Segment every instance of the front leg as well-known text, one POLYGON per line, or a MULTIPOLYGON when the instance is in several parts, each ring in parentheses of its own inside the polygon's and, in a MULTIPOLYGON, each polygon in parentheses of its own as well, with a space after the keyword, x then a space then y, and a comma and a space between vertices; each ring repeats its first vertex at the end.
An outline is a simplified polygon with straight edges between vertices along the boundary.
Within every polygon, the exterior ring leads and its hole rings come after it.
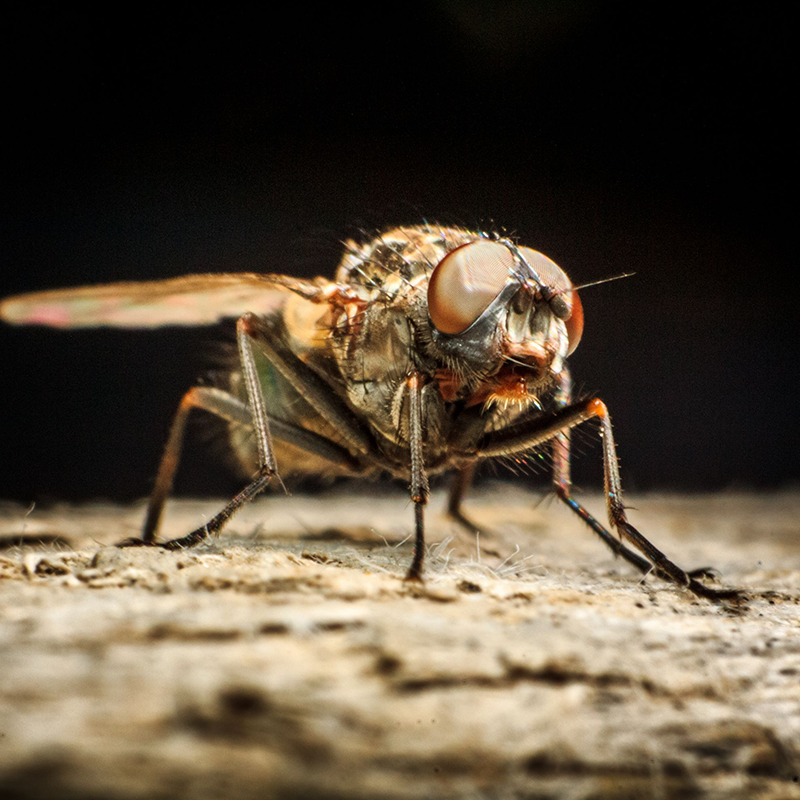
MULTIPOLYGON (((660 574, 654 565, 629 549, 616 537, 611 534, 585 507, 572 497, 571 488, 571 439, 570 430, 566 429, 553 437, 551 445, 552 455, 553 485, 557 496, 609 547, 615 555, 622 558, 646 575, 655 570, 659 577, 669 580, 669 576, 660 574)), ((572 404, 572 386, 570 371, 565 367, 559 376, 555 402, 558 407, 564 409, 572 404)))
POLYGON ((416 581, 422 581, 425 550, 424 525, 424 510, 429 494, 429 486, 423 458, 423 430, 421 392, 422 386, 422 375, 415 370, 410 373, 406 379, 406 390, 408 394, 409 422, 409 443, 411 474, 410 490, 411 498, 414 503, 415 517, 415 538, 413 560, 405 579, 416 581))
POLYGON ((738 589, 718 590, 705 586, 672 562, 628 521, 621 495, 621 485, 618 462, 610 417, 604 403, 596 398, 588 401, 587 409, 600 420, 603 445, 604 479, 608 513, 610 523, 625 538, 654 564, 659 575, 665 575, 675 583, 685 586, 696 595, 712 600, 731 599, 740 599, 742 594, 738 589))
MULTIPOLYGON (((529 420, 501 431, 492 432, 478 442, 477 456, 484 458, 514 455, 528 451, 551 440, 562 437, 573 427, 594 418, 600 421, 603 446, 604 479, 607 510, 610 523, 624 539, 642 553, 660 576, 688 589, 697 595, 712 600, 739 599, 742 593, 737 590, 717 590, 706 587, 671 561, 629 522, 622 502, 619 470, 610 418, 605 404, 597 398, 591 398, 568 406, 548 416, 529 420)), ((589 524, 613 550, 641 569, 641 559, 618 542, 592 517, 569 497, 568 478, 558 495, 589 524)), ((564 447, 567 441, 561 438, 560 447, 564 447)))

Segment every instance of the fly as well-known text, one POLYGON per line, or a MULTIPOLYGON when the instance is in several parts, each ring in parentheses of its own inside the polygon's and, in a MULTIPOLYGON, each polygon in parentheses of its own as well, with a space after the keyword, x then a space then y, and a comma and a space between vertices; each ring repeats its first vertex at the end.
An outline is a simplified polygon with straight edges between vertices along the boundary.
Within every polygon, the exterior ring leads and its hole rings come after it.
POLYGON ((120 544, 149 545, 178 551, 220 532, 236 511, 287 472, 335 475, 377 475, 385 472, 408 481, 415 514, 415 545, 407 579, 422 580, 425 553, 424 518, 429 476, 447 471, 456 473, 447 509, 454 518, 468 526, 460 507, 477 464, 488 459, 522 457, 546 445, 552 453, 554 493, 616 554, 644 573, 651 573, 711 600, 736 599, 737 590, 711 588, 670 560, 629 522, 624 504, 609 409, 596 397, 573 401, 567 360, 581 340, 584 319, 581 301, 567 274, 544 254, 506 239, 463 229, 425 225, 394 228, 365 243, 348 242, 334 279, 303 280, 276 274, 213 274, 39 292, 8 298, 0 304, 0 316, 8 322, 66 328, 98 327, 143 328, 208 325, 235 317, 238 362, 224 387, 195 386, 180 401, 150 498, 141 537, 120 544), (228 421, 231 450, 250 481, 205 525, 180 538, 157 542, 159 525, 179 461, 187 418, 197 408, 228 421), (570 474, 570 429, 593 419, 601 428, 607 512, 613 534, 572 497, 570 474))

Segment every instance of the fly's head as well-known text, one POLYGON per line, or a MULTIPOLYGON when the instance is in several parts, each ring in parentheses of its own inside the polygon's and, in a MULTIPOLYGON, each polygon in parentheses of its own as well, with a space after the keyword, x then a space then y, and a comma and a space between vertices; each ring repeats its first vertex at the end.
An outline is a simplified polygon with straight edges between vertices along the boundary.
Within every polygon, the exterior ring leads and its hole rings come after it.
POLYGON ((433 270, 428 284, 427 305, 431 336, 430 351, 444 366, 447 377, 439 383, 445 399, 467 398, 474 403, 492 400, 525 404, 533 399, 542 387, 551 384, 562 370, 566 359, 577 347, 583 330, 583 313, 580 301, 566 273, 547 257, 531 248, 519 247, 507 240, 478 239, 459 246, 446 255, 433 270))

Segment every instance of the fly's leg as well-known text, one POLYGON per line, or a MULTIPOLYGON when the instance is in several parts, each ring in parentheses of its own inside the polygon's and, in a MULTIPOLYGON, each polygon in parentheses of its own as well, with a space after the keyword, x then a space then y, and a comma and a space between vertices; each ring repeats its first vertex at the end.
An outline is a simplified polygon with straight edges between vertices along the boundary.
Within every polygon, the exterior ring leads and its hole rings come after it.
MULTIPOLYGON (((737 590, 718 590, 707 587, 688 574, 671 561, 632 525, 627 518, 621 496, 621 485, 618 462, 610 418, 605 404, 598 399, 593 399, 588 402, 588 409, 600 420, 603 444, 604 478, 608 512, 610 524, 635 547, 641 551, 655 566, 657 574, 661 577, 666 577, 676 583, 684 585, 696 595, 709 599, 736 599, 741 597, 741 592, 737 590)), ((705 574, 709 571, 705 568, 698 571, 698 574, 705 574)))
POLYGON ((409 402, 409 440, 411 471, 410 494, 414 503, 415 519, 415 542, 412 562, 406 577, 407 580, 422 581, 425 550, 424 525, 424 510, 429 494, 429 487, 423 459, 422 412, 421 394, 422 382, 420 374, 414 370, 406 379, 406 386, 409 402))
POLYGON ((487 541, 491 541, 492 531, 481 528, 461 511, 462 501, 471 485, 478 461, 473 461, 466 466, 458 469, 451 484, 448 496, 446 514, 469 533, 481 538, 479 540, 481 552, 489 556, 498 557, 502 554, 496 549, 487 545, 487 541))
POLYGON ((596 418, 600 421, 603 446, 604 480, 607 509, 611 526, 617 530, 620 536, 642 553, 650 563, 646 563, 616 540, 595 519, 569 496, 569 471, 562 473, 565 483, 559 495, 614 551, 639 568, 648 571, 651 564, 658 575, 707 599, 718 600, 739 598, 742 594, 736 590, 715 590, 703 585, 671 561, 629 522, 622 501, 618 463, 609 414, 605 404, 596 397, 570 405, 544 418, 533 419, 488 435, 478 443, 477 454, 481 457, 494 457, 522 453, 556 438, 560 451, 556 455, 556 461, 562 460, 561 469, 566 470, 568 463, 568 452, 565 438, 557 440, 578 424, 596 418))
MULTIPOLYGON (((620 540, 614 536, 581 504, 574 499, 571 493, 570 448, 570 431, 567 429, 553 438, 552 445, 553 473, 553 483, 556 494, 580 519, 584 521, 617 556, 621 557, 646 575, 652 572, 662 579, 671 580, 670 576, 662 571, 656 566, 624 546, 620 540)), ((568 407, 571 401, 571 381, 568 371, 564 370, 559 379, 559 389, 555 400, 560 407, 568 407)), ((713 571, 709 568, 702 568, 688 572, 689 577, 712 577, 713 571)))
POLYGON ((464 498, 471 485, 478 461, 474 461, 458 469, 451 484, 448 496, 446 512, 449 517, 458 523, 469 532, 480 534, 484 532, 464 514, 461 507, 464 498))
MULTIPOLYGON (((216 515, 204 525, 186 536, 158 545, 167 549, 178 549, 191 546, 220 531, 236 511, 262 491, 277 473, 269 421, 254 358, 253 341, 262 342, 257 316, 247 314, 237 322, 237 336, 242 372, 249 401, 247 405, 231 395, 218 389, 199 387, 191 390, 183 397, 173 424, 149 505, 142 538, 124 541, 121 546, 154 544, 155 535, 179 460, 187 419, 192 408, 202 408, 230 421, 244 424, 253 429, 256 440, 260 467, 253 480, 216 515)), ((357 468, 357 462, 347 450, 323 437, 288 423, 273 419, 272 426, 277 437, 323 457, 335 464, 351 468, 357 468)))
POLYGON ((277 370, 317 413, 337 431, 349 448, 358 453, 364 459, 378 466, 384 466, 378 457, 372 436, 346 404, 338 398, 328 385, 285 344, 277 318, 263 318, 248 313, 240 321, 247 329, 250 336, 257 341, 260 350, 277 370))
POLYGON ((141 540, 146 543, 154 542, 156 533, 159 527, 165 504, 171 492, 175 474, 180 460, 187 421, 192 409, 203 409, 224 419, 249 425, 251 420, 247 407, 227 392, 211 387, 193 387, 185 393, 180 403, 171 427, 169 436, 157 475, 154 487, 149 499, 141 540))
MULTIPOLYGON (((160 545, 166 549, 180 549, 194 545, 211 535, 218 533, 235 513, 264 489, 277 472, 266 409, 252 347, 252 335, 246 315, 237 321, 237 340, 241 366, 249 403, 250 422, 255 434, 260 468, 253 480, 204 525, 183 537, 171 540, 160 545)), ((205 399, 215 412, 219 410, 211 395, 190 391, 183 398, 171 430, 166 450, 158 474, 155 488, 150 500, 142 539, 123 542, 122 546, 141 544, 153 544, 154 536, 167 497, 170 491, 180 455, 186 423, 190 410, 205 399)))
MULTIPOLYGON (((246 403, 226 391, 213 387, 192 387, 183 397, 173 422, 154 486, 149 501, 141 538, 126 539, 117 546, 133 546, 154 544, 166 501, 171 493, 175 473, 179 463, 188 417, 192 409, 201 409, 230 422, 252 428, 253 424, 252 416, 246 403)), ((325 459, 330 463, 345 470, 358 471, 358 464, 344 448, 313 432, 279 419, 270 419, 270 431, 273 438, 290 444, 325 459)))
MULTIPOLYGON (((554 489, 558 497, 589 526, 612 551, 646 575, 654 569, 653 564, 624 546, 620 540, 612 535, 602 524, 571 496, 571 471, 570 467, 571 445, 570 429, 565 429, 554 437, 552 441, 553 476, 554 489)), ((571 375, 565 368, 560 375, 555 401, 560 408, 567 408, 571 403, 571 375)))

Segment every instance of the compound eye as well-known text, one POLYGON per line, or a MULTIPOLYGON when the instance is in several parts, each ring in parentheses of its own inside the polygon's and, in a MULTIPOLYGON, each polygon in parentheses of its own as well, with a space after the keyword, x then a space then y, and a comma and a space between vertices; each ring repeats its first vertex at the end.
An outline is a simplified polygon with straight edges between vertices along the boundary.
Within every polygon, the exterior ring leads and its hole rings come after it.
POLYGON ((559 309, 558 317, 565 320, 569 343, 568 356, 573 353, 581 340, 584 324, 584 317, 582 305, 577 292, 572 289, 572 284, 566 273, 554 262, 539 252, 530 248, 522 247, 520 252, 545 285, 558 292, 556 296, 561 304, 566 303, 567 309, 559 309))
POLYGON ((572 305, 572 313, 566 323, 569 344, 568 355, 570 355, 574 352, 581 340, 584 326, 584 314, 581 301, 576 291, 571 291, 572 305))
POLYGON ((461 246, 446 255, 434 269, 429 281, 428 294, 428 310, 433 325, 443 333, 452 335, 462 333, 476 321, 501 292, 515 271, 515 262, 512 253, 503 245, 491 241, 478 240, 461 246))

